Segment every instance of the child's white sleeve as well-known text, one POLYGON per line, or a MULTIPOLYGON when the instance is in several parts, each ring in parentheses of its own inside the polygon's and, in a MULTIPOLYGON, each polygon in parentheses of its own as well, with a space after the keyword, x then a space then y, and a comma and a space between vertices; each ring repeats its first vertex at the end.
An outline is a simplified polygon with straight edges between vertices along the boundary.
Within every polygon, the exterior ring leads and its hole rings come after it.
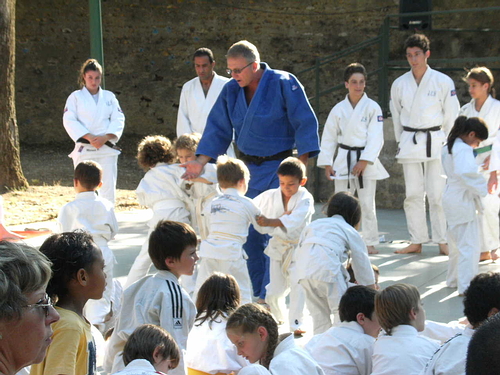
POLYGON ((475 196, 485 197, 488 193, 487 188, 487 184, 483 176, 478 172, 478 168, 473 156, 469 149, 464 149, 460 151, 456 151, 452 154, 455 173, 458 175, 468 190, 475 196))
POLYGON ((363 240, 357 231, 352 227, 353 231, 348 234, 348 241, 351 251, 352 265, 354 274, 357 282, 361 285, 370 285, 375 284, 374 272, 371 265, 366 246, 363 240))
POLYGON ((336 115, 336 106, 330 112, 324 126, 321 141, 320 149, 320 153, 318 156, 317 163, 318 167, 333 166, 334 156, 338 143, 338 134, 339 128, 338 119, 336 115))
POLYGON ((78 223, 76 219, 78 215, 78 210, 75 206, 70 204, 65 204, 61 209, 58 216, 57 221, 58 225, 58 229, 57 229, 59 233, 68 232, 72 231, 79 228, 78 223))
POLYGON ((284 227, 279 229, 282 229, 288 233, 291 233, 303 227, 305 222, 314 214, 314 198, 309 194, 305 194, 303 198, 298 203, 294 208, 290 214, 285 214, 280 217, 279 218, 282 223, 284 227))
POLYGON ((367 127, 366 144, 365 149, 361 152, 360 160, 367 161, 372 164, 376 161, 384 144, 383 123, 383 118, 382 111, 379 106, 375 103, 373 103, 373 108, 370 108, 368 129, 367 127))

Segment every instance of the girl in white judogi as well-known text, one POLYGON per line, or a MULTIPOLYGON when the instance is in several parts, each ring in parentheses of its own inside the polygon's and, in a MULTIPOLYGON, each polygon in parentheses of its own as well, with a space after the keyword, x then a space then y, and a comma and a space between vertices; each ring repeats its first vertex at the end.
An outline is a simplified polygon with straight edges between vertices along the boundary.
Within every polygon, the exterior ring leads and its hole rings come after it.
POLYGON ((487 184, 474 159, 473 149, 478 147, 479 143, 488 138, 488 130, 483 120, 476 117, 469 118, 459 115, 449 135, 447 144, 443 147, 442 154, 443 168, 448 178, 443 199, 443 206, 448 226, 448 240, 450 248, 447 278, 446 282, 449 287, 458 287, 458 293, 463 295, 474 275, 478 274, 478 266, 481 245, 479 227, 480 220, 478 216, 483 211, 481 199, 487 195, 487 184))
POLYGON ((298 247, 295 254, 295 259, 297 278, 305 291, 307 306, 313 320, 314 334, 322 333, 332 326, 330 314, 334 314, 335 323, 339 322, 338 309, 340 299, 347 289, 349 276, 345 266, 350 256, 357 283, 375 288, 375 280, 367 249, 358 231, 361 215, 361 209, 358 199, 348 192, 340 192, 333 195, 328 202, 327 214, 328 218, 315 220, 304 229, 300 238, 298 247))
POLYGON ((103 170, 103 184, 99 194, 114 204, 117 174, 117 160, 121 150, 115 145, 121 137, 124 126, 125 117, 114 94, 110 91, 100 88, 101 78, 103 73, 101 65, 94 59, 89 59, 82 65, 79 82, 82 88, 72 93, 67 99, 63 116, 63 124, 68 134, 75 143, 75 148, 69 156, 73 159, 74 168, 83 160, 92 160, 98 162, 103 170))
MULTIPOLYGON (((236 347, 239 355, 243 356, 251 363, 259 362, 264 367, 268 369, 271 374, 276 375, 324 375, 323 371, 310 355, 296 344, 293 335, 289 333, 279 335, 277 323, 269 311, 257 304, 247 304, 240 307, 229 317, 226 327, 227 336, 236 347)), ((261 367, 249 366, 242 370, 241 374, 254 375, 265 373, 261 367)))
POLYGON ((240 305, 240 292, 236 279, 231 275, 214 272, 203 284, 198 292, 196 304, 197 314, 194 326, 191 330, 188 337, 185 360, 189 375, 225 374, 236 373, 243 367, 249 365, 249 362, 237 354, 237 349, 229 340, 226 334, 226 325, 228 316, 240 305))
POLYGON ((348 90, 348 94, 344 100, 332 108, 324 127, 321 143, 321 151, 318 157, 318 167, 324 167, 327 179, 335 181, 335 192, 344 191, 357 192, 361 204, 362 218, 361 226, 364 240, 370 254, 377 253, 374 246, 379 243, 378 226, 375 201, 376 181, 390 177, 380 162, 378 158, 384 143, 383 134, 383 117, 381 108, 376 102, 368 98, 364 91, 367 74, 364 66, 358 63, 354 63, 347 66, 344 73, 345 86, 348 90), (334 161, 336 150, 337 155, 334 161))
POLYGON ((492 157, 492 149, 495 143, 500 146, 499 141, 495 142, 499 133, 500 123, 500 101, 494 99, 495 91, 492 87, 494 83, 494 79, 490 70, 485 67, 475 67, 469 71, 465 79, 469 85, 469 90, 472 100, 462 107, 459 114, 468 117, 479 117, 484 120, 488 129, 488 138, 481 143, 475 151, 476 155, 476 164, 480 165, 480 170, 483 176, 488 182, 488 195, 482 199, 484 212, 481 216, 480 228, 482 237, 481 254, 481 260, 494 259, 498 259, 495 251, 499 248, 500 226, 499 216, 500 206, 500 202, 497 179, 497 172, 500 168, 498 161, 498 154, 492 157))
POLYGON ((140 204, 153 210, 153 215, 148 223, 149 229, 148 236, 142 247, 131 268, 125 284, 125 288, 146 275, 152 263, 148 253, 148 246, 149 236, 159 221, 166 219, 190 224, 190 200, 181 188, 183 169, 176 164, 171 164, 175 158, 172 145, 168 138, 161 136, 147 136, 139 143, 137 157, 139 165, 148 171, 137 187, 136 194, 140 204))

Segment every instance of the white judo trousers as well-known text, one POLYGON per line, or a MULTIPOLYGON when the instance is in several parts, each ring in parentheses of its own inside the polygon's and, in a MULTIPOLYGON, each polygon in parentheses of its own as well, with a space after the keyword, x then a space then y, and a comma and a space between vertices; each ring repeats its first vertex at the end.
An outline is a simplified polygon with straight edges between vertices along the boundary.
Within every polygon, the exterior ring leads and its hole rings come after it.
POLYGON ((363 178, 363 188, 361 189, 359 185, 359 180, 353 177, 350 181, 350 188, 348 188, 348 180, 335 179, 335 192, 348 191, 353 194, 356 192, 359 199, 362 214, 361 219, 361 228, 363 240, 367 246, 374 246, 379 244, 378 223, 376 212, 375 196, 377 180, 363 178))
POLYGON ((446 222, 441 202, 446 182, 443 173, 440 159, 435 159, 424 162, 412 163, 402 163, 405 183, 406 198, 404 202, 404 209, 411 243, 418 244, 425 243, 429 241, 428 229, 426 216, 425 197, 427 197, 429 204, 429 210, 432 234, 432 241, 438 244, 447 242, 446 235, 446 222))

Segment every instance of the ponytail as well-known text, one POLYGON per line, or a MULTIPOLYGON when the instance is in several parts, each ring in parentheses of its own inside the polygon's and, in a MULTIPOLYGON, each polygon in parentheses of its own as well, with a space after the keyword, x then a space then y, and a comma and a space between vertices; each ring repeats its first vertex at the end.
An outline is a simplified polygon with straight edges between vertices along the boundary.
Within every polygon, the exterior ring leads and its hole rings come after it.
POLYGON ((467 117, 462 115, 458 117, 455 121, 454 125, 449 134, 447 139, 447 143, 448 153, 452 155, 452 150, 454 143, 457 138, 470 133, 471 132, 475 132, 477 139, 484 140, 488 138, 488 130, 485 123, 483 119, 476 117, 467 118, 467 117))

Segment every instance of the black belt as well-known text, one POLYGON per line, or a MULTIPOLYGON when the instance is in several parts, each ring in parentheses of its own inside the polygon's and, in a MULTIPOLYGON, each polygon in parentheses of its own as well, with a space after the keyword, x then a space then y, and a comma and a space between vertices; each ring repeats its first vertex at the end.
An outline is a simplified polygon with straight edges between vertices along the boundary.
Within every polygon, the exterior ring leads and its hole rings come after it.
POLYGON ((428 128, 413 128, 405 126, 403 126, 403 130, 406 131, 410 132, 414 132, 413 141, 414 144, 417 144, 416 138, 416 134, 419 132, 423 132, 427 133, 426 150, 426 155, 427 157, 431 157, 431 136, 430 132, 433 131, 437 131, 441 130, 441 126, 436 126, 428 128))
POLYGON ((290 150, 286 150, 276 154, 269 156, 261 157, 263 156, 258 156, 248 155, 240 151, 239 154, 239 158, 246 163, 252 163, 258 165, 259 165, 266 161, 281 160, 282 160, 293 155, 293 153, 291 149, 290 150))
MULTIPOLYGON (((118 151, 122 151, 122 149, 116 145, 109 141, 106 141, 104 144, 111 148, 116 150, 118 151)), ((75 141, 81 143, 86 144, 90 144, 90 141, 82 137, 75 141)))
MULTIPOLYGON (((339 144, 339 147, 346 150, 351 151, 356 151, 356 162, 358 162, 360 158, 361 154, 361 152, 366 148, 364 147, 353 147, 342 144, 339 144)), ((348 152, 347 156, 347 160, 348 176, 349 176, 351 168, 351 152, 348 152)), ((358 177, 359 185, 362 190, 363 187, 363 177, 361 173, 358 177)), ((348 178, 348 189, 350 189, 350 178, 348 178)))

